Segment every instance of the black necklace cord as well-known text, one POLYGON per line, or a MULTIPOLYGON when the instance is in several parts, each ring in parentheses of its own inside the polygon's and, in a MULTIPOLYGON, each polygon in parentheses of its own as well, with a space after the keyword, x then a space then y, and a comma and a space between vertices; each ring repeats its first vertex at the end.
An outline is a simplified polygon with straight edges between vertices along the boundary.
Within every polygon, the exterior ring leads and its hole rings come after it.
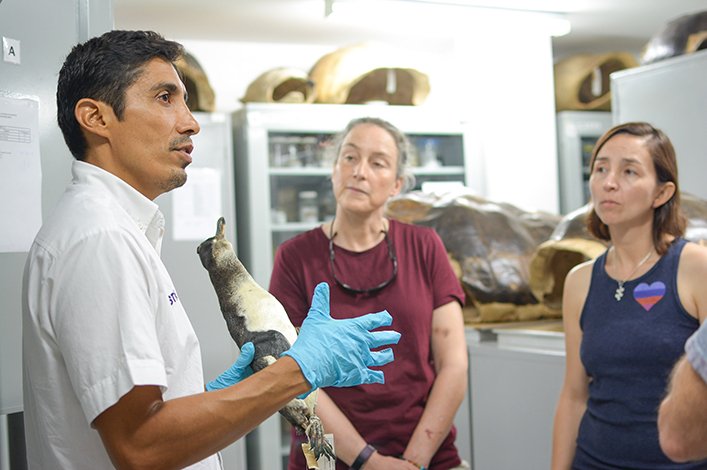
POLYGON ((388 231, 384 229, 381 230, 387 243, 388 255, 393 267, 391 276, 385 281, 373 287, 364 289, 357 289, 340 280, 336 274, 335 263, 335 253, 333 240, 338 233, 333 231, 334 221, 336 220, 332 220, 329 232, 329 247, 330 269, 335 282, 342 288, 352 293, 361 294, 371 294, 381 290, 389 285, 396 278, 398 270, 398 262, 392 242, 388 235, 388 231))

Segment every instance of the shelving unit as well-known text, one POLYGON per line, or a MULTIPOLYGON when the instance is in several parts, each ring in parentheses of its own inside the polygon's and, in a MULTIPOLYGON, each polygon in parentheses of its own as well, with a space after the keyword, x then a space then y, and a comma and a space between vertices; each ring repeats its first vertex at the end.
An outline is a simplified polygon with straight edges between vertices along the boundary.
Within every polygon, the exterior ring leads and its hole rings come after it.
POLYGON ((558 158, 560 205, 561 213, 566 214, 586 204, 589 199, 589 165, 593 148, 598 138, 612 126, 611 112, 591 111, 562 111, 557 114, 558 158))
MULTIPOLYGON (((339 132, 353 119, 363 117, 379 117, 392 123, 407 135, 416 150, 411 157, 410 167, 416 178, 416 190, 430 183, 457 183, 473 187, 468 155, 469 141, 464 123, 446 114, 439 115, 421 107, 375 105, 248 104, 233 114, 234 146, 237 213, 237 240, 239 257, 257 282, 264 287, 268 287, 275 251, 282 242, 304 231, 314 228, 335 215, 335 203, 329 178, 333 165, 333 152, 326 151, 332 137, 339 132), (301 212, 298 203, 301 193, 316 191, 317 210, 301 212)), ((248 435, 248 455, 249 469, 281 470, 289 452, 289 425, 276 414, 248 435)))

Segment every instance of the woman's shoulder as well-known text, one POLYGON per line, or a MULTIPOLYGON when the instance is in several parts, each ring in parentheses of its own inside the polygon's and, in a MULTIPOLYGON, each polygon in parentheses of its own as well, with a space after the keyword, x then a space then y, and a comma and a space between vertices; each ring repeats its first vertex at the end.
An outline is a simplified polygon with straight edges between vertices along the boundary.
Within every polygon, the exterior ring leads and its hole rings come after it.
POLYGON ((686 270, 692 274, 697 275, 703 274, 707 276, 707 246, 693 242, 689 242, 685 244, 680 256, 680 270, 686 270))
POLYGON ((405 236, 420 238, 439 237, 434 228, 405 222, 394 219, 390 219, 390 224, 393 230, 398 231, 405 236))
POLYGON ((572 268, 566 277, 563 289, 563 315, 570 316, 579 319, 582 310, 590 288, 593 270, 597 260, 597 258, 583 262, 577 265, 572 268))
POLYGON ((707 317, 707 292, 704 288, 704 279, 707 278, 707 247, 697 243, 686 243, 680 255, 677 273, 678 290, 680 299, 688 313, 701 320, 707 317))
POLYGON ((394 242, 399 243, 402 247, 406 247, 420 253, 440 253, 447 250, 442 238, 433 227, 423 226, 397 221, 391 219, 391 235, 394 242))
POLYGON ((693 253, 695 254, 691 256, 707 256, 707 246, 704 241, 694 241, 682 239, 680 240, 684 240, 685 244, 684 249, 683 247, 683 252, 693 253))
POLYGON ((289 239, 286 240, 278 246, 278 251, 289 253, 292 252, 298 252, 302 253, 314 248, 318 249, 321 245, 326 243, 327 239, 323 232, 321 227, 317 227, 298 234, 289 239))
POLYGON ((599 258, 595 258, 576 265, 570 270, 565 279, 565 286, 577 287, 585 285, 588 286, 590 282, 595 263, 599 258))

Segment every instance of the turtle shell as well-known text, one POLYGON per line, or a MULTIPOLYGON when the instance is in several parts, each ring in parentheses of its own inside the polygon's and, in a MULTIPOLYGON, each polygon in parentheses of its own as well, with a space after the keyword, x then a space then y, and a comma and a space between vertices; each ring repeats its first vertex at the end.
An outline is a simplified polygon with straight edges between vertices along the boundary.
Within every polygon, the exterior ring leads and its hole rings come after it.
POLYGON ((310 70, 309 77, 317 86, 316 102, 334 104, 363 104, 371 102, 386 102, 393 105, 421 105, 430 93, 430 86, 428 76, 413 66, 412 62, 401 52, 379 44, 363 43, 343 47, 321 57, 310 70))
POLYGON ((577 54, 558 61, 554 66, 556 111, 570 110, 593 111, 600 110, 611 111, 610 74, 617 71, 637 66, 638 62, 631 53, 624 52, 613 52, 602 54, 577 54))
POLYGON ((204 70, 194 56, 186 52, 175 62, 175 66, 182 76, 188 95, 187 105, 192 112, 213 112, 215 109, 215 94, 213 89, 204 70))
POLYGON ((288 67, 278 67, 265 71, 249 84, 241 101, 245 103, 250 102, 269 102, 292 103, 312 103, 315 98, 315 83, 309 79, 308 74, 304 71, 299 69, 288 67))
POLYGON ((644 48, 641 57, 641 64, 648 64, 707 48, 707 10, 681 16, 668 22, 662 29, 651 38, 644 48))
POLYGON ((515 306, 538 303, 529 286, 529 262, 537 246, 548 238, 561 216, 539 212, 526 212, 510 204, 490 201, 465 191, 456 192, 439 195, 414 191, 391 199, 386 210, 389 216, 404 221, 434 228, 442 240, 450 257, 461 270, 460 281, 471 302, 475 304, 510 304, 515 306))

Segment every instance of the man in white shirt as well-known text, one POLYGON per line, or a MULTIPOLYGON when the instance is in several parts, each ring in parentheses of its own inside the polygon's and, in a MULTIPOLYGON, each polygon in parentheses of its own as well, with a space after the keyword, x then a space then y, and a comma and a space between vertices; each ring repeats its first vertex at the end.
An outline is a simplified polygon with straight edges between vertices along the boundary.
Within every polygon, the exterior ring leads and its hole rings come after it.
POLYGON ((667 395, 660 406, 658 422, 660 445, 667 456, 676 461, 681 462, 707 458, 707 321, 687 341, 685 347, 686 354, 676 365, 673 371, 667 395))
POLYGON ((392 323, 387 311, 345 321, 331 319, 328 312, 328 289, 315 292, 312 309, 317 319, 304 323, 296 343, 276 363, 244 380, 227 375, 215 391, 205 393, 199 343, 159 254, 165 221, 153 199, 185 183, 192 147, 191 138, 200 128, 186 105, 186 90, 172 63, 183 53, 182 46, 151 32, 113 31, 73 47, 60 72, 57 92, 58 120, 68 146, 76 159, 72 167, 73 181, 38 234, 28 256, 23 285, 23 344, 25 423, 29 468, 95 469, 108 468, 221 468, 216 452, 238 439, 295 397, 321 386, 345 386, 382 381, 382 373, 368 368, 392 361, 392 351, 373 352, 369 349, 398 342, 399 335, 391 331, 368 331, 392 323), (329 348, 350 348, 352 354, 334 363, 329 348))

